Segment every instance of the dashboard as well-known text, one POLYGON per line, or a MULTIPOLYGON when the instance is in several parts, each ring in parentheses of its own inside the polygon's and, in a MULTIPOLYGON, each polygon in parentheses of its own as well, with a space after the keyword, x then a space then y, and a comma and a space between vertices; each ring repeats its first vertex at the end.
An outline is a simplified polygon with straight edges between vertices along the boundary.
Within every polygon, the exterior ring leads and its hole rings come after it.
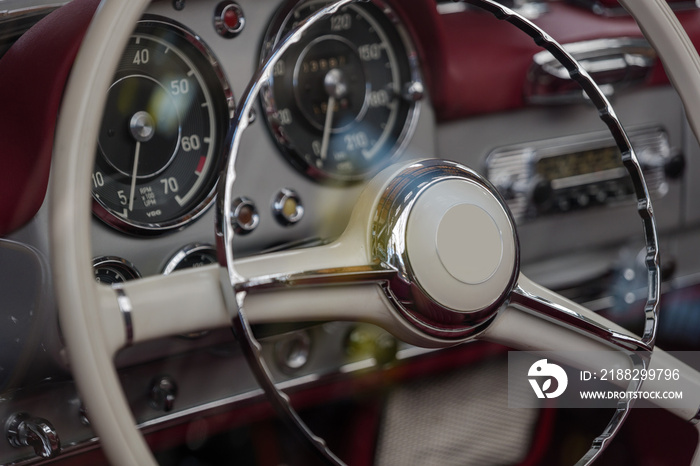
MULTIPOLYGON (((559 66, 517 30, 473 8, 451 3, 374 0, 347 6, 298 37, 266 78, 239 149, 231 219, 236 258, 329 244, 343 233, 364 188, 377 173, 393 163, 430 158, 450 159, 481 172, 502 195, 518 228, 522 270, 537 282, 627 325, 642 324, 635 312, 644 298, 643 261, 645 244, 630 183, 619 160, 619 151, 584 93, 572 87, 559 66)), ((166 0, 153 2, 134 29, 111 81, 97 141, 91 179, 92 198, 91 247, 94 278, 106 286, 218 263, 215 203, 231 140, 229 127, 252 75, 291 30, 317 11, 325 2, 166 0)), ((630 17, 601 15, 569 2, 526 3, 522 10, 569 48, 609 94, 638 154, 653 199, 663 253, 663 289, 668 301, 668 320, 661 320, 660 345, 683 349, 696 349, 700 329, 694 317, 700 273, 700 208, 696 183, 700 148, 691 133, 679 97, 668 83, 659 59, 630 17)), ((502 369, 504 347, 482 343, 437 351, 408 345, 375 325, 348 322, 262 324, 255 329, 274 378, 353 464, 400 462, 422 430, 405 428, 404 410, 429 396, 418 389, 392 397, 394 386, 420 376, 450 386, 427 402, 433 411, 455 409, 454 387, 466 387, 464 366, 477 374, 485 360, 502 369), (352 420, 343 431, 323 414, 325 405, 352 420), (372 446, 366 451, 341 441, 348 434, 372 446)), ((120 350, 114 361, 137 424, 163 464, 179 464, 183 457, 218 463, 228 454, 245 464, 308 464, 306 456, 294 463, 295 449, 277 424, 270 428, 271 413, 230 329, 206 329, 145 342, 120 350), (274 452, 266 454, 262 436, 276 438, 274 452)), ((0 247, 1 296, 0 417, 8 425, 18 412, 46 421, 60 437, 59 464, 94 464, 105 461, 70 373, 58 320, 49 257, 53 246, 48 235, 51 140, 34 163, 47 167, 47 183, 25 183, 39 202, 3 202, 0 247), (26 218, 19 226, 3 219, 26 218)), ((545 451, 529 438, 532 431, 552 444, 554 415, 531 412, 515 418, 488 405, 479 415, 491 417, 490 429, 513 428, 510 439, 492 440, 493 457, 464 452, 460 464, 568 464, 575 453, 563 447, 545 451)), ((31 31, 37 21, 58 28, 57 13, 92 15, 96 1, 75 0, 63 6, 4 1, 0 10, 0 81, 20 51, 29 62, 38 60, 49 39, 31 31)), ((43 461, 32 446, 0 444, 0 464, 32 464, 43 461)), ((25 152, 56 119, 55 113, 22 134, 0 161, 25 152)), ((470 394, 478 405, 506 385, 502 376, 485 372, 483 385, 470 394)), ((0 95, 3 135, 16 133, 10 121, 21 120, 4 93, 0 95)), ((694 40, 700 40, 699 12, 694 8, 677 12, 694 40)), ((80 39, 87 25, 76 20, 59 31, 80 39)), ((22 186, 23 168, 2 174, 5 185, 22 186)), ((479 439, 478 430, 458 424, 461 439, 479 439)), ((76 50, 66 45, 62 52, 71 63, 76 50)), ((693 454, 691 445, 677 453, 681 459, 693 454)), ((14 82, 16 95, 32 85, 14 82)), ((425 435, 437 442, 446 431, 425 435)), ((59 101, 63 85, 50 92, 59 101)), ((609 464, 635 464, 634 454, 622 462, 609 464)), ((49 104, 34 113, 52 112, 49 104)))

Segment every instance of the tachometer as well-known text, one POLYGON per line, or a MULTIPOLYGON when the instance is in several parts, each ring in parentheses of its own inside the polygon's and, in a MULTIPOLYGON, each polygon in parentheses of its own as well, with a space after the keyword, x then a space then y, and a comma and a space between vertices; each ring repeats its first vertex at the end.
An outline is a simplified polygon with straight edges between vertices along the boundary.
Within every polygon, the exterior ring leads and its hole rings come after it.
POLYGON ((232 94, 221 70, 205 45, 193 34, 180 25, 157 18, 148 18, 139 23, 124 52, 109 90, 106 106, 98 138, 98 151, 92 176, 95 214, 117 229, 134 233, 156 233, 181 227, 197 217, 211 204, 221 164, 221 146, 229 120, 233 102, 232 94))
MULTIPOLYGON (((261 94, 269 128, 291 162, 314 179, 347 182, 360 180, 379 168, 400 150, 412 131, 417 111, 417 101, 422 97, 423 89, 417 66, 417 56, 408 36, 390 9, 379 0, 345 7, 332 16, 314 25, 299 42, 293 45, 278 63, 268 84, 261 94)), ((326 3, 313 1, 298 3, 281 11, 269 30, 264 43, 263 57, 267 56, 276 43, 297 24, 326 3)))

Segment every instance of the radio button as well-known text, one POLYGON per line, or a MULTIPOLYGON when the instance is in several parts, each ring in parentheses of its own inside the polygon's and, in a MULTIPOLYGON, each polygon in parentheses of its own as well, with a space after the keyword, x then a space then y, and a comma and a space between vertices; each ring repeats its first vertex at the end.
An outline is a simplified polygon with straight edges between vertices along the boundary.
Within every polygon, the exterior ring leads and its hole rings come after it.
POLYGON ((566 212, 570 210, 571 206, 570 202, 568 198, 565 194, 561 194, 563 195, 557 196, 557 200, 556 205, 559 211, 564 212, 566 212))
POLYGON ((580 192, 575 194, 575 201, 578 206, 583 208, 584 207, 588 206, 590 202, 590 199, 588 195, 584 192, 580 192))

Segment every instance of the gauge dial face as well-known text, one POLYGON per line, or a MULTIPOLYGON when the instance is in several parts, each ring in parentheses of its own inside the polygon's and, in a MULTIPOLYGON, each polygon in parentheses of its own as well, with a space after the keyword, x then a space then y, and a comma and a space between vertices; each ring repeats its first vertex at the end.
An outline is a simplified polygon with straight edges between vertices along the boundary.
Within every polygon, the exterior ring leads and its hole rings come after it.
POLYGON ((133 264, 121 258, 112 256, 106 256, 93 259, 93 271, 95 280, 99 283, 110 285, 116 283, 122 283, 129 280, 140 278, 140 274, 133 264))
MULTIPOLYGON (((318 180, 342 182, 350 182, 363 179, 380 168, 401 149, 413 127, 417 111, 417 93, 410 93, 408 89, 422 89, 416 65, 416 54, 403 29, 387 6, 375 1, 345 7, 333 15, 315 24, 302 38, 288 50, 274 68, 272 76, 261 94, 269 128, 290 161, 308 175, 318 180)), ((264 57, 268 56, 273 47, 301 21, 322 7, 326 2, 304 2, 280 12, 265 40, 264 57)))
POLYGON ((98 138, 98 147, 92 178, 94 212, 109 224, 123 231, 135 233, 156 233, 180 227, 199 216, 211 203, 222 160, 221 148, 232 106, 231 92, 208 49, 196 37, 179 25, 150 18, 139 23, 123 54, 108 93, 106 106, 98 138))

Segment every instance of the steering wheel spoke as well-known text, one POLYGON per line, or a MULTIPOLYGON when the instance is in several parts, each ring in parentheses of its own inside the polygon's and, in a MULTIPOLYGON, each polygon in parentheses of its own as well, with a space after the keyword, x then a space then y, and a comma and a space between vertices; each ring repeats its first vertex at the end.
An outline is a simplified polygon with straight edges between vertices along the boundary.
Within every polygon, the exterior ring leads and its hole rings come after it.
POLYGON ((535 283, 521 273, 517 285, 511 294, 511 306, 539 317, 567 327, 625 351, 653 351, 640 337, 630 335, 627 331, 586 308, 550 290, 535 283))
MULTIPOLYGON (((679 379, 672 382, 658 379, 644 380, 644 391, 678 390, 684 393, 682 403, 660 399, 653 402, 682 418, 690 420, 697 416, 700 403, 700 377, 697 372, 661 349, 654 348, 652 357, 651 349, 641 339, 604 317, 535 283, 521 274, 517 285, 511 294, 510 304, 503 309, 496 320, 479 338, 524 351, 556 352, 562 356, 562 361, 581 370, 598 371, 603 367, 631 367, 630 355, 635 355, 643 361, 647 369, 655 370, 678 369, 679 379), (592 360, 592 354, 601 359, 592 360)), ((626 381, 617 381, 621 389, 632 389, 626 381)))
POLYGON ((110 287, 96 283, 95 287, 103 316, 104 335, 109 349, 114 352, 125 346, 152 339, 230 325, 230 319, 220 278, 222 270, 219 266, 213 265, 180 271, 169 275, 154 276, 117 284, 110 287))
POLYGON ((395 318, 380 287, 394 278, 396 274, 394 270, 381 264, 341 266, 337 264, 359 262, 363 259, 345 253, 347 249, 335 243, 326 246, 254 256, 236 261, 236 268, 247 276, 232 287, 228 282, 228 271, 217 264, 179 271, 173 274, 153 276, 109 286, 95 284, 107 346, 113 353, 125 346, 152 339, 230 325, 236 306, 226 304, 232 302, 234 292, 246 294, 244 304, 250 324, 341 320, 371 322, 391 328, 395 318))
POLYGON ((356 267, 317 270, 287 275, 271 275, 242 283, 239 289, 246 292, 245 307, 250 324, 283 322, 340 321, 364 321, 391 328, 394 321, 394 316, 382 290, 382 285, 388 282, 396 275, 396 271, 378 266, 362 266, 356 267))
POLYGON ((397 270, 379 261, 367 259, 366 250, 356 239, 363 240, 357 233, 361 228, 349 228, 342 237, 330 244, 312 248, 285 251, 243 258, 235 261, 236 273, 240 278, 232 283, 232 287, 240 298, 249 325, 294 322, 350 321, 372 323, 389 331, 398 337, 407 341, 416 341, 416 333, 406 326, 392 304, 387 292, 390 283, 398 278, 397 270))

